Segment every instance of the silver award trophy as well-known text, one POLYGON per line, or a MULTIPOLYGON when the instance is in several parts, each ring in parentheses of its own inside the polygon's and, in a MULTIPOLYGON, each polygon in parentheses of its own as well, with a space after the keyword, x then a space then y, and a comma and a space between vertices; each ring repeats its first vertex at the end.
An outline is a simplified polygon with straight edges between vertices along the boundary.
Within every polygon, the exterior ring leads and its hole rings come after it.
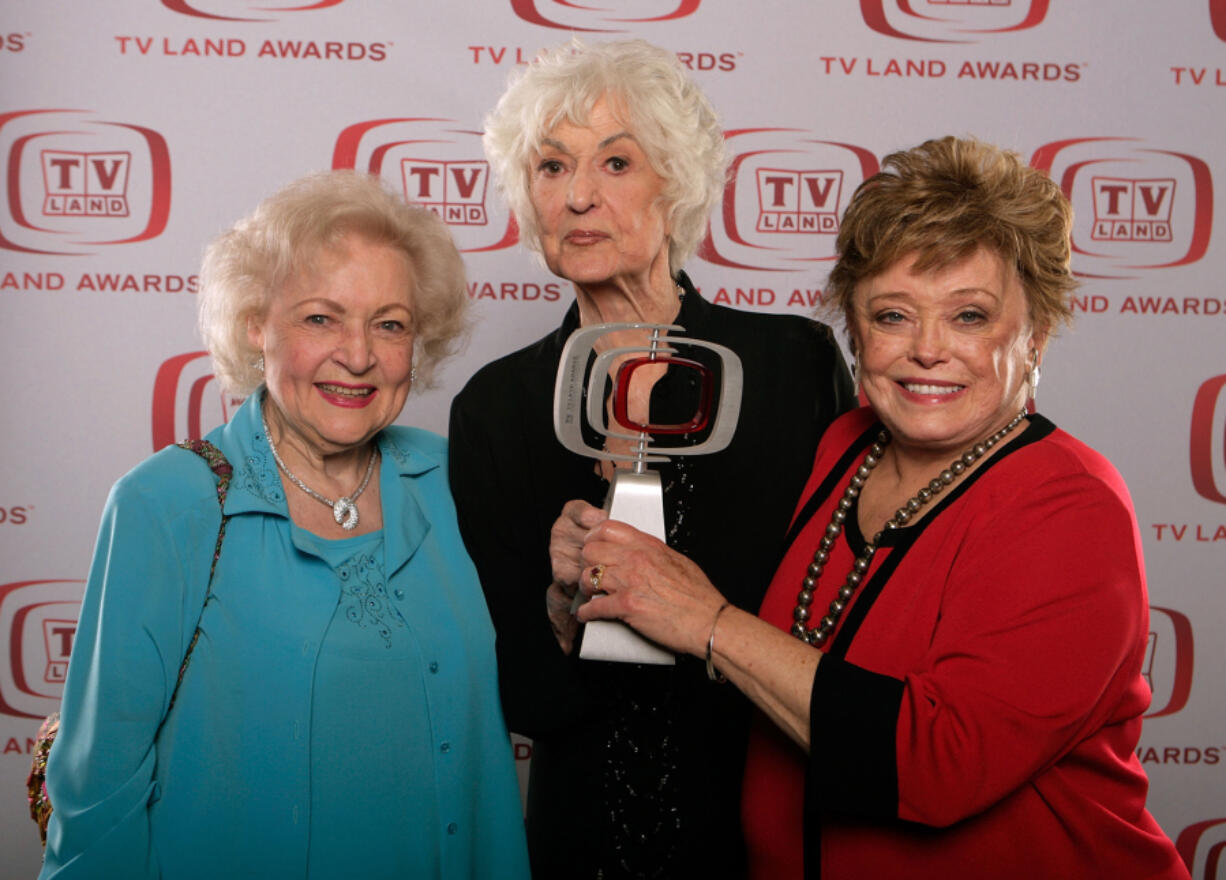
MULTIPOLYGON (((739 416, 743 379, 740 359, 731 349, 709 341, 666 335, 669 331, 685 331, 680 325, 637 323, 608 323, 575 330, 564 345, 556 380, 553 411, 555 433, 564 448, 587 457, 631 464, 615 469, 604 507, 611 517, 665 541, 662 482, 658 473, 646 465, 668 461, 672 456, 708 454, 724 449, 733 437, 739 416), (636 369, 659 364, 694 370, 701 380, 697 409, 688 422, 660 425, 632 421, 628 412, 630 379, 636 369), (597 339, 621 331, 646 331, 650 337, 645 345, 612 348, 596 356, 589 372, 588 365, 597 339), (721 362, 718 409, 712 421, 712 404, 715 399, 715 381, 711 370, 701 362, 676 356, 678 344, 715 352, 721 362), (587 424, 602 436, 633 441, 633 449, 624 455, 589 446, 583 438, 584 417, 587 424), (666 453, 651 445, 651 435, 677 435, 701 432, 710 424, 708 439, 685 447, 667 447, 666 453), (612 393, 613 419, 607 420, 604 387, 614 361, 626 357, 614 374, 612 393), (586 385, 586 408, 582 405, 586 385)), ((667 665, 675 663, 674 655, 619 621, 593 621, 586 625, 579 655, 586 659, 667 665)))

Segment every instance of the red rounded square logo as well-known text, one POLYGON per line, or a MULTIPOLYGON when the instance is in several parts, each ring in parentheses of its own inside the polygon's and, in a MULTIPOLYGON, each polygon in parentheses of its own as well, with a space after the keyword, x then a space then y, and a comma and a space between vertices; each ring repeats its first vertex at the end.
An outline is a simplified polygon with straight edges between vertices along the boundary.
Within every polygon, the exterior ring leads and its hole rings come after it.
POLYGON ((819 138, 807 130, 791 128, 753 128, 727 131, 725 137, 732 156, 729 178, 721 205, 717 208, 698 254, 711 263, 735 268, 774 271, 801 271, 835 258, 834 245, 843 208, 858 184, 879 170, 877 157, 865 148, 819 138))
POLYGON ((1226 375, 1220 375, 1205 381, 1198 390, 1194 400, 1190 429, 1190 466, 1193 485, 1199 495, 1208 500, 1226 504, 1226 375))
POLYGON ((0 655, 0 713, 29 718, 41 718, 58 708, 74 640, 81 601, 82 580, 29 580, 0 585, 0 644, 7 644, 7 652, 0 655))
POLYGON ((1050 174, 1073 204, 1075 221, 1072 237, 1074 273, 1084 277, 1113 278, 1135 278, 1137 272, 1186 265, 1200 260, 1207 251, 1211 237, 1213 217, 1213 184, 1209 166, 1201 159, 1176 148, 1153 144, 1138 138, 1092 137, 1051 142, 1037 149, 1030 164, 1050 174))
POLYGON ((345 0, 317 0, 313 3, 291 2, 280 8, 266 0, 161 0, 163 6, 172 11, 192 17, 225 21, 273 21, 276 17, 270 17, 268 13, 288 12, 292 13, 322 9, 340 5, 345 0))
POLYGON ((926 42, 956 43, 979 42, 983 37, 1033 28, 1042 22, 1048 10, 1049 0, 860 0, 861 13, 865 23, 873 30, 889 37, 926 42))
POLYGON ((1183 830, 1175 840, 1176 848, 1194 880, 1220 880, 1222 869, 1226 869, 1226 816, 1194 823, 1183 830))
POLYGON ((512 11, 522 20, 539 26, 578 32, 621 32, 650 23, 676 20, 692 15, 699 7, 702 0, 671 0, 665 3, 649 0, 615 0, 597 5, 584 5, 565 0, 511 0, 512 11))
POLYGON ((350 125, 341 132, 334 147, 332 167, 362 170, 382 177, 411 201, 438 213, 448 225, 459 249, 464 252, 491 251, 510 247, 518 241, 518 229, 508 209, 492 196, 489 166, 483 155, 480 131, 463 128, 455 120, 431 117, 403 117, 370 120, 350 125))
POLYGON ((690 359, 666 356, 654 357, 630 358, 620 366, 615 376, 613 419, 623 427, 634 431, 662 435, 680 435, 702 431, 709 424, 714 397, 715 377, 712 371, 700 362, 690 359), (629 398, 632 375, 638 368, 667 365, 695 372, 698 384, 694 413, 688 421, 668 424, 640 423, 629 415, 629 398))
POLYGON ((1151 688, 1152 700, 1146 719, 1176 714, 1186 706, 1191 692, 1194 668, 1194 647, 1192 626, 1188 617, 1179 611, 1169 608, 1150 606, 1150 629, 1142 673, 1151 688))
POLYGON ((159 368, 154 381, 151 406, 152 443, 154 452, 184 439, 200 439, 214 427, 228 421, 245 399, 224 392, 215 380, 209 355, 204 351, 196 351, 175 356, 166 360, 159 368))
POLYGON ((70 255, 93 254, 101 247, 147 241, 160 235, 167 226, 171 202, 170 156, 165 138, 154 130, 135 123, 99 120, 94 113, 74 110, 34 109, 0 114, 0 152, 5 157, 7 200, 0 217, 0 248, 24 253, 70 255))

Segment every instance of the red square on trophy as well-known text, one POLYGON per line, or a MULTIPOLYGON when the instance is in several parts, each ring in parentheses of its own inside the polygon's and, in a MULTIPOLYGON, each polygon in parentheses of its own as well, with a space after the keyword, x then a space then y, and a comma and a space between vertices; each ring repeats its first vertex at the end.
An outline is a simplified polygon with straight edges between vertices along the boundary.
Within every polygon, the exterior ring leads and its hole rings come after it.
POLYGON ((704 430, 710 420, 714 395, 714 373, 699 361, 674 357, 653 357, 638 357, 627 360, 617 369, 613 393, 613 419, 622 426, 635 431, 661 435, 680 435, 704 430), (651 365, 663 365, 697 371, 700 384, 696 409, 689 421, 667 424, 641 423, 632 419, 629 414, 629 395, 632 375, 636 370, 651 365))

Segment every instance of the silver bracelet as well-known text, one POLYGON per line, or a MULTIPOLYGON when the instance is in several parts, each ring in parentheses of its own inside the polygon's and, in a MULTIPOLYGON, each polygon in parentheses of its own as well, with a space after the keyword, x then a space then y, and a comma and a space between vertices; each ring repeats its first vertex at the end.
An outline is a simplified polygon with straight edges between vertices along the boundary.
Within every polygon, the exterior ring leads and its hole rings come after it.
POLYGON ((726 600, 716 612, 713 619, 706 648, 706 670, 709 680, 719 683, 725 683, 727 680, 725 676, 714 668, 712 657, 716 626, 719 618, 723 611, 731 604, 726 600))

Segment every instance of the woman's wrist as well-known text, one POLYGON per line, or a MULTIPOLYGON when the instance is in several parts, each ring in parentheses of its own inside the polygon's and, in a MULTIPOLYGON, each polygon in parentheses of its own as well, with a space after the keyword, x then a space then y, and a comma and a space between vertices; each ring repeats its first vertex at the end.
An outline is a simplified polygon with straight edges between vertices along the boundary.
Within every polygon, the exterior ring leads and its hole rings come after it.
POLYGON ((713 661, 713 654, 716 629, 720 618, 724 611, 730 607, 731 603, 725 600, 716 611, 712 619, 706 644, 705 656, 707 677, 714 682, 723 683, 727 681, 726 677, 715 669, 713 661))

